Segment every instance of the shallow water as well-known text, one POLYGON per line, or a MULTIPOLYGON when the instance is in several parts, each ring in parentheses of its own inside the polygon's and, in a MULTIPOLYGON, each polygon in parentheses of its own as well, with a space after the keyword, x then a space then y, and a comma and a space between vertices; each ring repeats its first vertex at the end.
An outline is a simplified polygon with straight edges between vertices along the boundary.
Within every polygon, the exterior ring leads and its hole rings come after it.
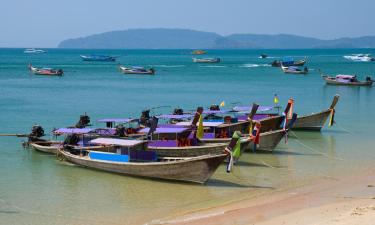
POLYGON ((344 73, 357 74, 362 78, 369 74, 375 74, 375 63, 348 61, 341 56, 353 53, 375 53, 375 49, 327 50, 211 50, 209 56, 222 58, 222 63, 211 65, 193 64, 188 50, 70 50, 50 49, 47 54, 33 55, 23 54, 23 49, 0 49, 0 133, 26 133, 34 123, 40 123, 46 130, 74 124, 80 114, 87 112, 93 121, 105 117, 138 117, 141 110, 153 107, 152 114, 170 112, 176 107, 193 110, 198 106, 207 106, 225 101, 228 108, 233 103, 249 104, 256 102, 266 105, 273 104, 273 94, 277 93, 282 104, 291 96, 296 101, 295 110, 301 114, 316 112, 329 106, 334 94, 340 94, 340 100, 337 106, 336 126, 325 128, 322 133, 292 132, 286 145, 283 141, 274 153, 245 153, 232 174, 227 174, 223 164, 206 185, 166 182, 128 177, 81 168, 59 161, 53 156, 23 149, 19 138, 0 137, 0 224, 86 224, 137 223, 150 221, 171 214, 208 207, 246 197, 250 197, 301 184, 318 177, 333 177, 339 173, 348 173, 373 166, 375 161, 373 131, 375 123, 371 118, 375 109, 373 101, 375 94, 374 88, 362 87, 337 87, 325 85, 318 73, 318 69, 330 74, 344 73), (119 56, 119 63, 126 65, 137 65, 154 67, 158 73, 154 76, 135 76, 123 75, 116 70, 117 63, 98 63, 82 62, 78 55, 87 53, 109 54, 119 56), (275 58, 285 56, 308 57, 308 67, 313 69, 309 75, 303 76, 282 74, 280 70, 266 65, 274 59, 258 59, 259 54, 264 52, 275 58), (32 75, 26 70, 29 62, 36 66, 62 67, 66 74, 62 77, 44 77, 32 75))

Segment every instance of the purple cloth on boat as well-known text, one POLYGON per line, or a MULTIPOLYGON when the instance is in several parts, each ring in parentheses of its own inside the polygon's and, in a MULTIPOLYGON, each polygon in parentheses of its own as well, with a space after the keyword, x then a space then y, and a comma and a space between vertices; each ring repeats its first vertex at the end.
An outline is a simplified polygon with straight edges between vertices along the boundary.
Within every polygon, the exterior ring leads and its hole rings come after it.
POLYGON ((173 124, 158 124, 158 128, 184 128, 184 126, 177 125, 173 124))
MULTIPOLYGON (((156 129, 154 133, 156 134, 160 133, 158 134, 165 133, 181 133, 187 130, 188 130, 188 128, 180 127, 160 127, 156 128, 156 129)), ((147 127, 148 128, 144 128, 139 131, 141 133, 147 133, 149 132, 149 128, 147 127)))
POLYGON ((157 161, 157 156, 156 152, 150 151, 135 150, 131 150, 130 153, 130 160, 145 161, 157 161))
POLYGON ((204 133, 203 138, 206 139, 214 139, 215 137, 215 133, 204 133))
POLYGON ((114 128, 98 128, 100 129, 96 129, 95 132, 96 133, 102 136, 106 136, 107 134, 108 136, 115 135, 116 133, 116 129, 114 128))
POLYGON ((230 112, 227 110, 205 110, 204 109, 203 114, 225 114, 230 112))
POLYGON ((256 114, 253 118, 253 120, 259 120, 269 117, 269 115, 265 114, 256 114))
POLYGON ((156 116, 157 118, 166 119, 186 119, 194 117, 194 115, 192 114, 175 115, 172 114, 166 114, 162 115, 156 116))
POLYGON ((137 119, 125 118, 108 118, 104 119, 99 119, 98 122, 109 122, 122 123, 126 123, 134 121, 138 120, 137 119))
POLYGON ((53 133, 60 134, 86 134, 94 131, 96 129, 90 128, 60 128, 54 131, 53 132, 53 133))
POLYGON ((148 142, 148 146, 153 147, 177 147, 178 145, 176 140, 153 140, 155 141, 150 141, 148 142))
MULTIPOLYGON (((252 108, 252 106, 237 106, 233 108, 233 110, 239 112, 250 113, 250 112, 252 108)), ((257 111, 260 112, 272 110, 275 107, 273 106, 259 106, 257 111)))

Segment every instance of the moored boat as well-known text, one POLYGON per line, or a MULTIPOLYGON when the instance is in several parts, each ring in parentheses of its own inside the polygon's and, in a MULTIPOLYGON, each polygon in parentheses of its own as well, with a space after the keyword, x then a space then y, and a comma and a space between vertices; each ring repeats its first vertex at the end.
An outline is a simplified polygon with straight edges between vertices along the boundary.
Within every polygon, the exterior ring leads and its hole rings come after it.
POLYGON ((218 63, 222 60, 219 58, 192 58, 193 62, 198 63, 218 63))
POLYGON ((133 176, 169 180, 190 182, 201 183, 205 183, 213 174, 222 162, 227 158, 227 154, 207 155, 186 158, 168 157, 160 157, 156 152, 150 151, 144 151, 146 141, 136 140, 127 140, 104 138, 99 138, 92 141, 98 144, 104 144, 115 145, 117 149, 117 153, 107 153, 92 151, 71 151, 63 149, 59 150, 59 155, 66 160, 75 164, 86 167, 99 170, 133 176))
MULTIPOLYGON (((339 99, 339 95, 335 95, 333 99, 330 107, 326 110, 317 113, 313 113, 310 115, 304 115, 300 116, 298 115, 294 124, 291 128, 293 130, 303 130, 316 131, 320 131, 325 124, 327 120, 330 115, 332 115, 331 126, 333 122, 333 117, 335 113, 335 107, 339 99)), ((253 120, 259 122, 261 125, 261 133, 274 130, 277 130, 284 125, 285 121, 285 115, 289 117, 286 119, 290 121, 291 116, 290 115, 293 111, 290 114, 290 108, 293 108, 294 102, 292 99, 290 99, 284 112, 282 116, 277 113, 264 113, 255 115, 253 120)), ((246 108, 246 106, 240 106, 237 110, 241 109, 242 110, 246 108)), ((269 108, 270 110, 274 107, 265 107, 263 108, 269 108)))
POLYGON ((358 80, 356 75, 341 75, 332 76, 322 75, 323 80, 325 80, 326 84, 333 85, 353 86, 372 86, 372 85, 374 81, 370 76, 367 76, 365 81, 360 81, 358 80))
POLYGON ((281 67, 282 65, 285 66, 303 66, 307 61, 306 59, 302 59, 302 60, 295 61, 292 59, 285 59, 283 60, 276 60, 271 63, 271 66, 274 67, 281 67))
POLYGON ((65 141, 53 141, 43 140, 29 141, 28 145, 32 147, 34 150, 47 153, 56 154, 59 149, 69 147, 67 148, 78 150, 86 150, 90 149, 96 151, 113 152, 115 147, 106 145, 107 146, 93 144, 89 141, 98 136, 100 136, 96 133, 96 129, 90 128, 60 128, 53 131, 54 136, 65 135, 65 141))
POLYGON ((371 55, 369 54, 353 54, 351 55, 342 56, 345 57, 343 58, 354 61, 366 62, 375 61, 375 58, 371 57, 371 55))
POLYGON ((29 48, 30 49, 26 49, 25 48, 24 53, 32 54, 35 54, 46 53, 46 51, 41 49, 29 48))
POLYGON ((339 99, 339 95, 335 95, 329 108, 320 112, 316 113, 313 113, 310 115, 299 116, 296 121, 293 127, 294 130, 304 130, 319 131, 322 129, 326 122, 329 116, 331 116, 330 126, 334 124, 335 107, 339 99))
POLYGON ((303 67, 305 68, 303 70, 295 66, 289 66, 289 67, 281 65, 281 68, 284 73, 295 74, 307 74, 309 72, 307 67, 303 67))
POLYGON ((202 50, 194 50, 194 52, 193 50, 191 54, 196 55, 202 55, 208 53, 206 51, 202 50))
POLYGON ((116 57, 103 55, 80 55, 81 59, 84 61, 94 61, 111 62, 116 61, 116 57))
POLYGON ((36 75, 54 76, 62 76, 64 73, 62 69, 45 68, 41 68, 33 67, 32 64, 29 64, 28 67, 31 72, 36 75))
POLYGON ((120 72, 121 72, 125 74, 134 74, 153 75, 155 74, 155 70, 153 68, 147 69, 143 67, 129 67, 121 66, 120 64, 119 68, 120 72))

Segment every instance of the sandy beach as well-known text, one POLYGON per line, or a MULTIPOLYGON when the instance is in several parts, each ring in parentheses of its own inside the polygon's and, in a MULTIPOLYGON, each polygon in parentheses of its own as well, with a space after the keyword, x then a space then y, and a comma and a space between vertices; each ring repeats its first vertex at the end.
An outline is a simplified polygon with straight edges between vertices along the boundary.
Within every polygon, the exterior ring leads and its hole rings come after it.
POLYGON ((363 224, 374 224, 375 216, 375 172, 367 170, 349 176, 331 177, 314 181, 311 185, 275 192, 271 195, 259 197, 255 199, 248 199, 215 208, 186 213, 182 215, 175 215, 171 217, 153 221, 148 224, 257 224, 261 225, 296 224, 327 224, 331 225, 340 224, 350 225, 363 224))

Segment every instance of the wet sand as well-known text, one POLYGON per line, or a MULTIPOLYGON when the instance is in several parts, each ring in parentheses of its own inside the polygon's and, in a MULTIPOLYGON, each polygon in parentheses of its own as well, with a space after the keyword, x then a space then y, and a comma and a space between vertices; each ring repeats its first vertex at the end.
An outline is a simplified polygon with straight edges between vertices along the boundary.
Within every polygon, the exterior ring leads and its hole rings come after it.
POLYGON ((263 196, 253 199, 247 199, 226 205, 199 211, 189 212, 182 215, 176 215, 166 218, 152 221, 148 224, 258 224, 262 225, 285 224, 345 224, 349 225, 360 224, 374 224, 375 216, 375 171, 367 170, 346 176, 328 177, 324 179, 315 180, 313 184, 296 188, 275 192, 271 195, 263 196))

